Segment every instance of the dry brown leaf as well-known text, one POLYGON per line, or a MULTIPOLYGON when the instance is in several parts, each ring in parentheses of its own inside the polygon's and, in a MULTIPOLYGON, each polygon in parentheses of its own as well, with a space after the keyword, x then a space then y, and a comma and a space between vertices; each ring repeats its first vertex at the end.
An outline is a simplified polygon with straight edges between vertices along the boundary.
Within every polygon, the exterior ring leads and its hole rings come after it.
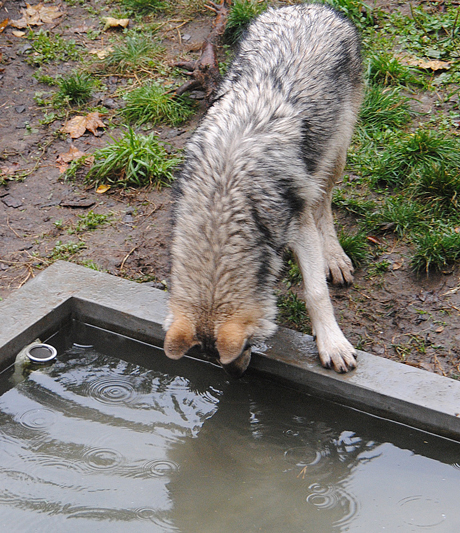
POLYGON ((26 32, 24 31, 13 30, 12 33, 15 37, 21 38, 25 36, 26 34, 26 32))
POLYGON ((69 134, 71 138, 75 139, 80 137, 88 130, 97 136, 97 128, 104 128, 105 125, 100 118, 100 114, 96 111, 85 116, 77 116, 68 121, 64 126, 61 131, 69 134))
POLYGON ((95 135, 97 135, 97 129, 100 128, 105 128, 105 124, 102 121, 98 112, 92 112, 94 113, 90 113, 86 116, 87 120, 86 128, 95 135))
POLYGON ((391 270, 398 270, 403 266, 404 262, 404 260, 402 259, 398 261, 395 261, 391 266, 391 270))
POLYGON ((371 236, 367 236, 367 240, 372 243, 377 245, 381 245, 382 243, 378 238, 371 236))
POLYGON ((64 173, 68 168, 70 162, 78 159, 86 155, 85 153, 81 151, 72 144, 67 152, 59 155, 56 160, 57 166, 61 172, 59 173, 64 173))
POLYGON ((123 28, 127 28, 129 24, 129 19, 118 19, 111 17, 103 17, 102 19, 105 24, 103 30, 104 31, 105 31, 110 28, 115 28, 119 27, 123 28))
POLYGON ((96 190, 96 193, 102 194, 108 191, 111 187, 110 185, 104 184, 103 185, 99 185, 96 190))
POLYGON ((94 48, 90 50, 89 51, 90 54, 97 55, 98 58, 101 59, 105 59, 113 50, 113 49, 110 45, 109 47, 102 49, 98 49, 94 48))
POLYGON ((56 19, 60 17, 64 14, 59 8, 59 6, 45 6, 43 2, 42 2, 37 5, 32 6, 26 2, 26 8, 21 10, 23 17, 18 20, 13 20, 10 24, 15 27, 20 29, 35 25, 37 26, 46 23, 51 23, 56 19))
POLYGON ((8 25, 9 21, 9 19, 4 19, 0 24, 0 32, 1 34, 8 25))
POLYGON ((0 175, 5 176, 5 177, 14 175, 19 169, 19 163, 13 163, 12 166, 1 166, 0 169, 0 175))
POLYGON ((437 60, 431 60, 421 59, 414 56, 398 55, 399 59, 404 65, 414 67, 426 69, 434 71, 443 70, 447 70, 451 68, 451 63, 443 61, 437 60))

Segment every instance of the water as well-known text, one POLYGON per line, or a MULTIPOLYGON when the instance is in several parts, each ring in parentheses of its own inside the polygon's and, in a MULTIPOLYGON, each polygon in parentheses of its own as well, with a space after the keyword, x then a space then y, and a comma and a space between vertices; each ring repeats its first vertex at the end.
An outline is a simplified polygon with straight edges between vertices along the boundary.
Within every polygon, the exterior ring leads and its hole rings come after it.
POLYGON ((220 369, 191 360, 170 363, 159 350, 101 332, 98 349, 76 345, 60 355, 53 365, 24 372, 25 379, 13 386, 4 374, 0 399, 0 527, 2 531, 104 531, 210 533, 237 533, 256 532, 291 533, 431 531, 451 533, 459 531, 460 444, 312 398, 250 374, 238 382, 228 379, 220 369))

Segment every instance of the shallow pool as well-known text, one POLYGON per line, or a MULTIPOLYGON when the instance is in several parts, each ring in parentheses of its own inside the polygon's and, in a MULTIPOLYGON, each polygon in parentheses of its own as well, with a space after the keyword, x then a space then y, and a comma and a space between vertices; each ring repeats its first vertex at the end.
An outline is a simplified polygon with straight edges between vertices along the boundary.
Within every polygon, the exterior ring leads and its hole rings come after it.
POLYGON ((97 531, 229 533, 262 532, 291 533, 431 531, 451 533, 460 530, 458 499, 460 483, 460 444, 317 399, 250 373, 240 381, 232 381, 216 366, 189 359, 172 363, 157 348, 80 325, 53 340, 60 353, 55 364, 26 370, 13 378, 12 370, 0 376, 0 524, 3 531, 97 531), (77 343, 63 351, 73 334, 77 343))

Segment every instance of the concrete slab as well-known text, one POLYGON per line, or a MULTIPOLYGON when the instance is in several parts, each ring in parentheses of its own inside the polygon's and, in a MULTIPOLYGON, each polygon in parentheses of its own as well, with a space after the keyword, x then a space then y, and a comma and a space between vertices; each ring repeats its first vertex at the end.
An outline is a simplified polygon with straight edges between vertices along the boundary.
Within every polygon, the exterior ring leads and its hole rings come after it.
MULTIPOLYGON (((261 372, 273 379, 279 379, 300 387, 309 393, 422 429, 460 440, 460 382, 359 351, 358 369, 343 376, 322 368, 318 361, 316 347, 312 337, 281 328, 265 345, 255 347, 250 371, 261 372)), ((13 362, 16 355, 23 347, 39 336, 43 338, 52 333, 73 318, 160 346, 165 336, 161 326, 165 316, 167 296, 164 292, 73 264, 59 261, 44 271, 0 304, 0 368, 4 368, 13 362)))

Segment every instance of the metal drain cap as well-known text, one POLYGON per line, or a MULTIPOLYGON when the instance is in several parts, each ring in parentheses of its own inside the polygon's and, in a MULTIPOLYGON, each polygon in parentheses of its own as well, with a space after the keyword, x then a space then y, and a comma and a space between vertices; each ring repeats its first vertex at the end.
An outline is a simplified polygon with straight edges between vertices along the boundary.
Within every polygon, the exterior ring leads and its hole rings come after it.
POLYGON ((27 357, 32 361, 38 363, 43 363, 48 362, 56 358, 57 354, 56 349, 52 346, 47 344, 41 343, 43 344, 35 344, 29 348, 26 353, 27 357))

